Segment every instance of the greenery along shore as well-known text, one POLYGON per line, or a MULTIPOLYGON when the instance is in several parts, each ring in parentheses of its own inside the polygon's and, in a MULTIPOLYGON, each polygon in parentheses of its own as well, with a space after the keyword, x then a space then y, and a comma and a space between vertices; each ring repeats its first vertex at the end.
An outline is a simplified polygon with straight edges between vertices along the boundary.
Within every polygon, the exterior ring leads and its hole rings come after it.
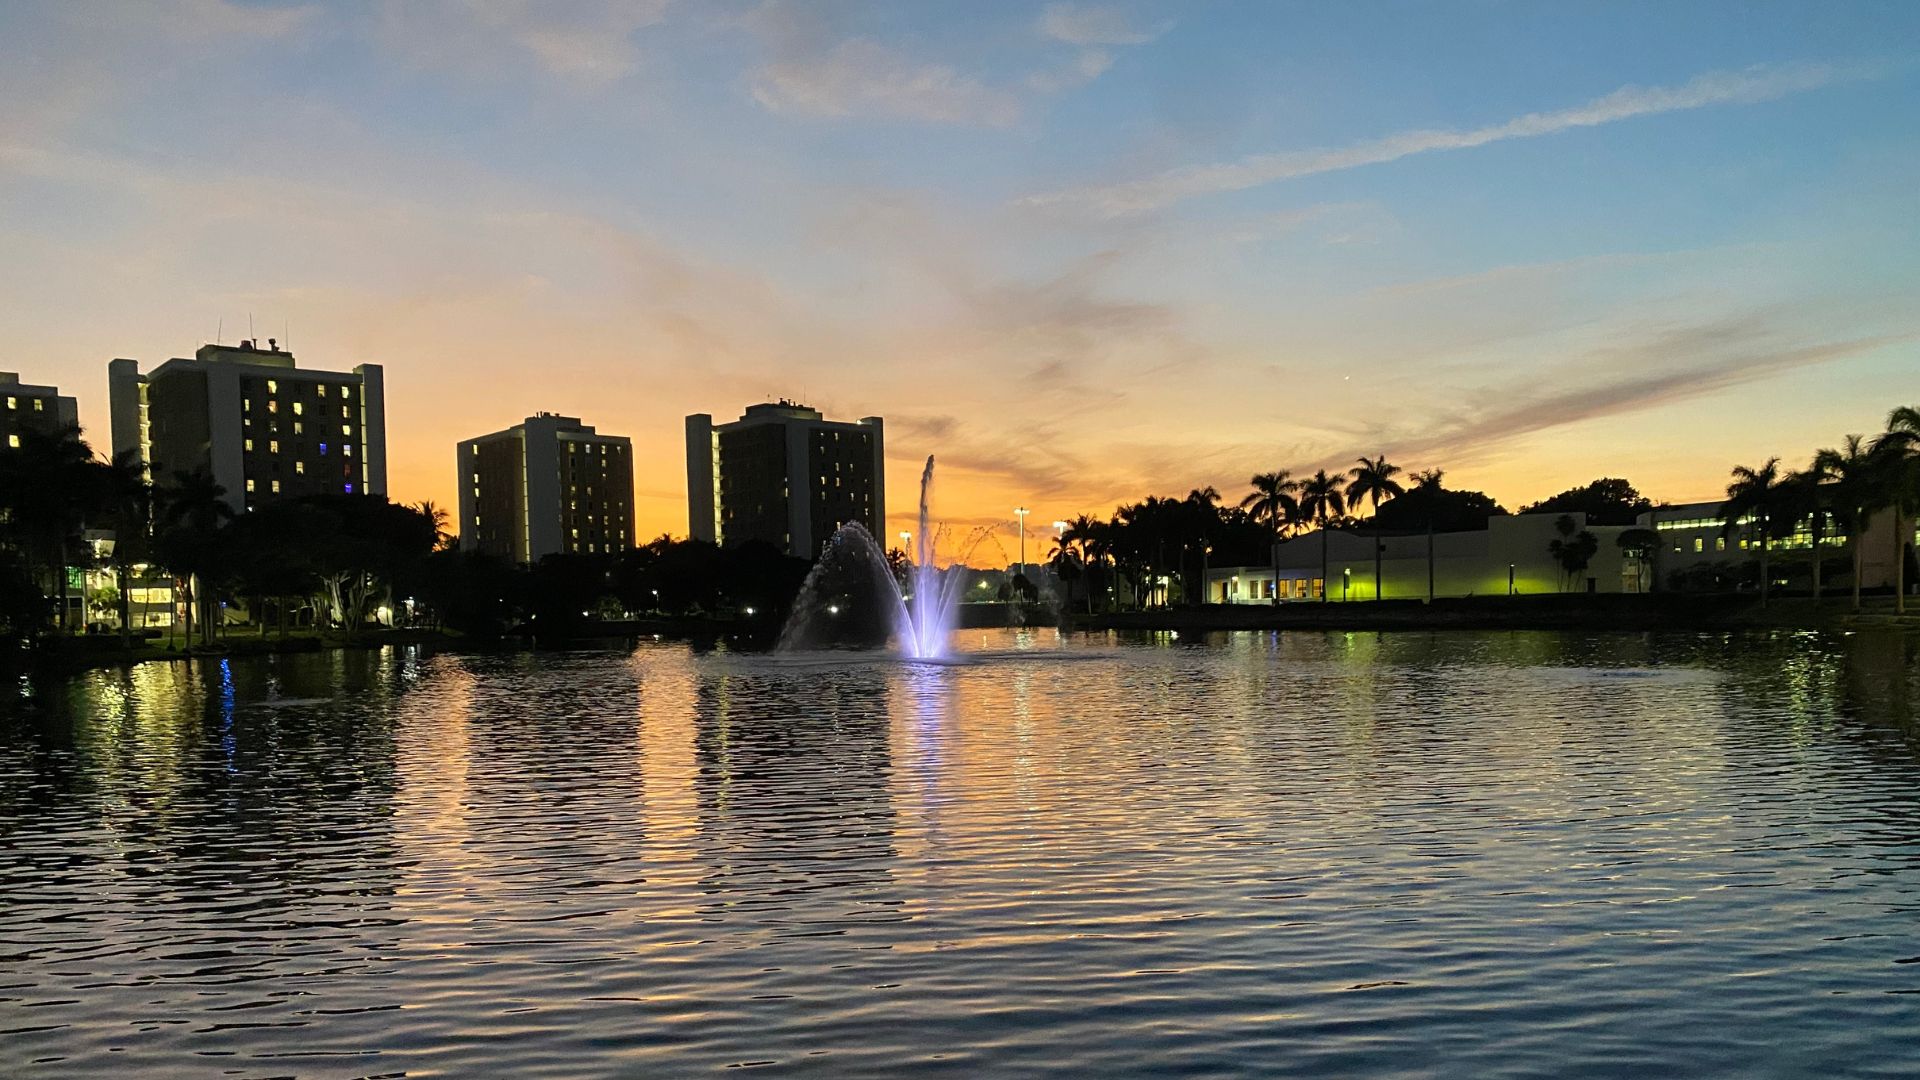
MULTIPOLYGON (((429 503, 397 505, 380 496, 332 495, 276 501, 236 516, 221 489, 202 473, 179 473, 150 479, 132 459, 103 460, 73 431, 22 434, 17 446, 0 447, 0 638, 15 644, 92 629, 120 638, 123 649, 158 636, 160 648, 213 645, 244 624, 259 640, 301 632, 352 635, 374 628, 445 629, 484 639, 518 628, 552 638, 610 620, 719 618, 778 625, 806 576, 808 564, 760 543, 726 548, 663 536, 624 553, 550 556, 531 568, 454 547, 443 512, 429 503), (180 625, 138 631, 133 595, 148 588, 179 599, 180 625), (79 598, 80 568, 100 570, 111 583, 79 598)), ((1346 529, 1380 533, 1471 530, 1508 511, 1484 493, 1448 489, 1438 468, 1409 475, 1378 454, 1342 474, 1319 470, 1301 480, 1284 470, 1257 474, 1239 503, 1226 506, 1214 487, 1122 505, 1103 521, 1083 514, 1063 523, 1048 561, 1063 606, 1086 615, 1175 607, 1202 595, 1208 565, 1262 565, 1278 541, 1315 530, 1346 529)), ((1863 609, 1859 565, 1862 530, 1884 520, 1898 546, 1890 598, 1893 614, 1906 610, 1912 523, 1920 508, 1920 408, 1902 407, 1872 436, 1850 435, 1790 470, 1777 459, 1735 468, 1718 513, 1726 529, 1753 537, 1750 553, 1723 572, 1662 582, 1662 591, 1735 590, 1746 584, 1764 605, 1778 580, 1805 581, 1796 591, 1818 597, 1844 587, 1851 611, 1863 609), (1813 542, 1783 571, 1775 545, 1800 531, 1813 542)), ((1654 505, 1623 479, 1602 479, 1522 508, 1522 513, 1584 514, 1592 524, 1629 524, 1654 505)), ((1553 543, 1555 556, 1571 567, 1592 554, 1591 536, 1568 527, 1553 543)), ((994 596, 1035 599, 1035 583, 1013 574, 994 596)), ((1628 529, 1620 543, 1651 541, 1628 529)), ((906 556, 889 552, 897 574, 906 556)))

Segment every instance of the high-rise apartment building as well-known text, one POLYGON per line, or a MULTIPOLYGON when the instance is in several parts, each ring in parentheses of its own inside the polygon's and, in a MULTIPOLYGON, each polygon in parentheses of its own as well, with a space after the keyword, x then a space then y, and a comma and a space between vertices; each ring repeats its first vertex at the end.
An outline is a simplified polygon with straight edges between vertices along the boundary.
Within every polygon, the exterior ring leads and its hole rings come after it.
POLYGON ((626 550, 634 546, 632 443, 628 437, 600 434, 576 418, 542 412, 509 429, 457 444, 461 547, 530 563, 550 554, 596 554, 626 550))
POLYGON ((383 368, 364 363, 347 372, 298 369, 293 355, 269 338, 264 349, 251 340, 235 346, 208 344, 198 349, 193 359, 172 358, 145 375, 134 360, 114 359, 108 369, 114 453, 136 449, 157 482, 167 483, 175 473, 205 471, 225 490, 228 504, 240 513, 277 498, 322 494, 386 494, 386 470, 383 368))
POLYGON ((882 418, 870 416, 851 423, 826 420, 818 410, 787 400, 748 407, 738 421, 717 426, 707 413, 686 417, 690 536, 727 545, 761 539, 792 555, 812 560, 841 525, 857 521, 884 543, 884 443, 882 418))
POLYGON ((4 410, 0 410, 0 444, 18 448, 21 435, 29 430, 51 435, 61 428, 78 428, 77 403, 75 397, 59 395, 57 387, 23 384, 16 373, 0 372, 0 397, 4 398, 4 410))

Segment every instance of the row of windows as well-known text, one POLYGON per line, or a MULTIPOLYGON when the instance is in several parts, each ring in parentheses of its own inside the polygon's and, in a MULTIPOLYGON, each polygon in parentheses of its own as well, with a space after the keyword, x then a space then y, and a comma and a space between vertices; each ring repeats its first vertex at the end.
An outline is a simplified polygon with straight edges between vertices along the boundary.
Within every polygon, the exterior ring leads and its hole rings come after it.
MULTIPOLYGON (((325 398, 329 396, 329 384, 323 383, 309 383, 302 381, 297 381, 294 385, 296 390, 308 386, 314 387, 318 397, 325 398)), ((339 397, 343 400, 352 400, 352 386, 344 384, 339 386, 339 397)), ((268 379, 265 384, 268 394, 278 394, 278 381, 274 379, 268 379)))
MULTIPOLYGON (((281 492, 281 480, 272 478, 269 482, 268 492, 277 494, 281 492)), ((258 480, 250 478, 245 481, 245 490, 249 493, 254 493, 258 491, 258 480)), ((354 482, 347 481, 341 486, 344 494, 353 494, 357 488, 354 482)))
MULTIPOLYGON (((279 440, 266 440, 268 454, 280 454, 279 440)), ((249 453, 255 452, 256 447, 255 440, 251 438, 243 439, 244 450, 249 453)), ((353 456, 353 443, 340 443, 343 456, 349 457, 353 456)), ((330 443, 320 441, 317 445, 319 455, 325 456, 329 453, 330 443)), ((343 428, 343 433, 351 435, 351 430, 343 428)), ((296 447, 295 452, 299 452, 300 448, 296 447)))
MULTIPOLYGON (((45 412, 45 399, 36 397, 29 399, 32 403, 32 411, 39 412, 45 412)), ((6 400, 8 409, 13 412, 19 409, 18 397, 10 396, 6 400)))
MULTIPOLYGON (((278 402, 270 399, 266 404, 266 412, 276 417, 279 413, 278 402)), ((297 401, 292 403, 291 413, 296 416, 305 416, 305 411, 302 403, 297 401)), ((343 405, 340 410, 340 417, 344 420, 350 420, 352 416, 352 411, 350 407, 343 405)), ((252 399, 243 399, 243 415, 250 416, 252 412, 252 399)))

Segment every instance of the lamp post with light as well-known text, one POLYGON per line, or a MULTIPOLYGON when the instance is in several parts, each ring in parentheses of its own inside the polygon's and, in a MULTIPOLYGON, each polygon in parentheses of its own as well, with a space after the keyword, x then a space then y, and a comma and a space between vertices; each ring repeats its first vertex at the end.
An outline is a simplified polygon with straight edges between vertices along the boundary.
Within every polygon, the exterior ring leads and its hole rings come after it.
POLYGON ((1019 556, 1018 573, 1021 577, 1025 578, 1025 520, 1030 511, 1024 507, 1016 507, 1014 511, 1019 522, 1019 556))

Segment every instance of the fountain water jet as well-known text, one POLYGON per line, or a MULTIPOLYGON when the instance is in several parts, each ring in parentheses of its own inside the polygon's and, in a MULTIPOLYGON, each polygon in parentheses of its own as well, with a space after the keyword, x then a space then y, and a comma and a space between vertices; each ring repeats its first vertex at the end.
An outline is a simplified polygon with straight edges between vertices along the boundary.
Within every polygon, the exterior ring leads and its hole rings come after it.
POLYGON ((935 459, 930 455, 923 470, 914 551, 904 590, 896 580, 880 543, 859 523, 846 524, 836 532, 805 581, 776 648, 785 651, 802 648, 815 638, 821 617, 840 614, 833 601, 850 582, 870 587, 890 620, 895 647, 902 655, 915 659, 941 659, 948 654, 948 640, 956 624, 957 609, 965 575, 941 572, 935 564, 936 530, 929 516, 935 459))

